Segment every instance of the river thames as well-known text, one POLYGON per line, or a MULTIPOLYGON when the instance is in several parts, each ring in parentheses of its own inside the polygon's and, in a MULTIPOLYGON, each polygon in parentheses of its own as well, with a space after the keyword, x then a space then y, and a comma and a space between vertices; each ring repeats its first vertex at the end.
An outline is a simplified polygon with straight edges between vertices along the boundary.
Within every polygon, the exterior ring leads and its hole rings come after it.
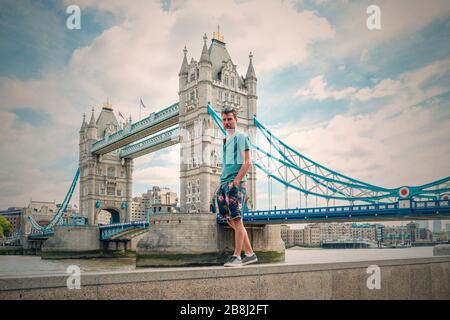
MULTIPOLYGON (((66 274, 67 267, 70 265, 75 265, 79 266, 82 272, 98 272, 125 271, 151 269, 156 268, 136 268, 135 263, 135 258, 131 257, 123 258, 76 259, 54 260, 43 260, 38 256, 5 255, 0 257, 0 278, 14 277, 18 277, 66 274)), ((308 264, 365 261, 399 259, 422 258, 433 257, 433 247, 418 247, 389 249, 385 248, 381 249, 308 249, 295 247, 286 250, 286 255, 285 264, 308 264)))

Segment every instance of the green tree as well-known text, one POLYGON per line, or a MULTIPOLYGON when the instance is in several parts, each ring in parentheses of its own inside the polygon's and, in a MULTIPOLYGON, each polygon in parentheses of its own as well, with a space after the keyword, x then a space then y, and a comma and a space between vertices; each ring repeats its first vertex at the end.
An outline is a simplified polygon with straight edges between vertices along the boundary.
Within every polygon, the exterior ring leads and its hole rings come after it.
POLYGON ((4 237, 7 233, 8 235, 11 227, 11 226, 10 222, 3 216, 0 216, 0 238, 4 237))

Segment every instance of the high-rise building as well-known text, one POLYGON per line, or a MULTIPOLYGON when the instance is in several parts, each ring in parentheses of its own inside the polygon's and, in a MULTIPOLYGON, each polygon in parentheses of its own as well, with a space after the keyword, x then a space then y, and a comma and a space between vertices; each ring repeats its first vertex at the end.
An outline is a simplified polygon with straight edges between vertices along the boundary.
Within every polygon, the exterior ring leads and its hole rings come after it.
POLYGON ((132 202, 131 209, 132 221, 139 221, 146 220, 148 214, 156 213, 171 212, 176 212, 176 208, 178 203, 178 195, 169 188, 163 188, 155 186, 151 189, 150 189, 140 197, 134 197, 132 202))

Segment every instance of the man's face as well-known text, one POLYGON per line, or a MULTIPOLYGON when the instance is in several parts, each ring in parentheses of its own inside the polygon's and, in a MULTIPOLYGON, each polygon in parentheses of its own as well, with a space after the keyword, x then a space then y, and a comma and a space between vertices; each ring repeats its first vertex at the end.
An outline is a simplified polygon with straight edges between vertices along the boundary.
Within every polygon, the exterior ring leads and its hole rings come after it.
POLYGON ((222 124, 225 129, 225 130, 236 129, 237 125, 237 122, 233 114, 234 113, 222 113, 222 124))

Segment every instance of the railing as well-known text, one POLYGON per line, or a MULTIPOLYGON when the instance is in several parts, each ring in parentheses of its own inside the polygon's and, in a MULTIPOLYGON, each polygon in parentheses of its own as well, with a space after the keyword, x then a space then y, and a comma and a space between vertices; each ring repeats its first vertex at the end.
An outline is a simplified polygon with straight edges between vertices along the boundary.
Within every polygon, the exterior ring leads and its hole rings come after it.
MULTIPOLYGON (((377 217, 382 218, 388 216, 408 216, 413 213, 425 215, 430 212, 437 213, 441 213, 444 215, 450 215, 450 200, 434 200, 432 201, 411 201, 409 206, 405 207, 399 206, 399 203, 385 204, 381 204, 342 206, 307 208, 283 209, 247 211, 243 213, 243 218, 244 222, 258 221, 262 222, 279 221, 277 222, 301 221, 318 219, 349 218, 359 218, 363 216, 366 218, 377 217)), ((218 223, 225 223, 225 221, 218 216, 218 223)))
POLYGON ((146 221, 134 221, 127 223, 118 223, 100 226, 99 225, 100 233, 100 239, 103 240, 107 240, 116 235, 121 234, 127 231, 132 231, 140 229, 144 229, 148 228, 149 224, 149 222, 145 220, 146 221))
POLYGON ((179 114, 179 104, 178 102, 158 112, 154 113, 147 117, 131 125, 131 130, 127 133, 125 129, 120 130, 113 134, 104 138, 104 139, 98 141, 93 144, 91 152, 97 151, 103 147, 110 144, 118 141, 126 136, 129 136, 144 129, 170 118, 179 114))
POLYGON ((174 139, 179 136, 179 129, 178 127, 158 135, 150 138, 146 140, 126 147, 122 149, 120 153, 120 157, 123 158, 137 152, 151 147, 162 143, 174 139))

